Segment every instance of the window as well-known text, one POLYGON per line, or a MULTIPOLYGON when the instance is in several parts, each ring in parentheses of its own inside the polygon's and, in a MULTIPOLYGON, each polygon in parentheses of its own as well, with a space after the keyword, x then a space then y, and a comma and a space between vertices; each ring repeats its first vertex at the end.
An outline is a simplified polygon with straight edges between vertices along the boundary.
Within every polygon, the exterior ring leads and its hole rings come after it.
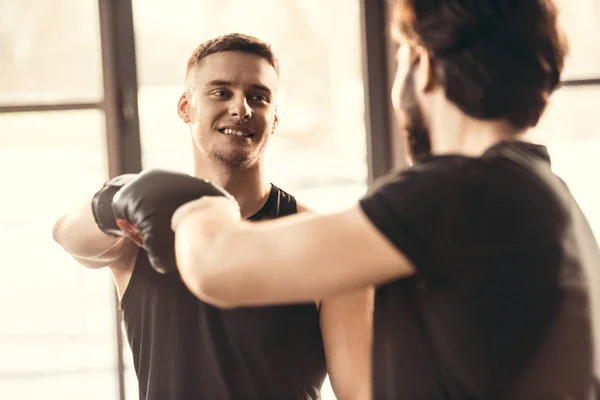
POLYGON ((8 279, 0 279, 0 355, 0 385, 2 397, 26 400, 51 399, 111 399, 117 397, 117 371, 115 367, 115 305, 111 280, 107 270, 89 271, 77 264, 51 239, 53 222, 87 193, 93 194, 100 182, 106 179, 106 162, 103 114, 97 110, 35 113, 0 114, 0 168, 4 187, 0 212, 0 241, 6 245, 2 248, 4 269, 9 270, 8 279))
POLYGON ((559 18, 568 39, 570 51, 565 66, 565 70, 562 76, 564 80, 595 78, 600 78, 600 2, 597 0, 578 0, 576 4, 567 0, 555 0, 559 10, 559 18))
POLYGON ((96 102, 102 99, 102 79, 97 0, 3 0, 0 5, 0 105, 88 102, 96 102))

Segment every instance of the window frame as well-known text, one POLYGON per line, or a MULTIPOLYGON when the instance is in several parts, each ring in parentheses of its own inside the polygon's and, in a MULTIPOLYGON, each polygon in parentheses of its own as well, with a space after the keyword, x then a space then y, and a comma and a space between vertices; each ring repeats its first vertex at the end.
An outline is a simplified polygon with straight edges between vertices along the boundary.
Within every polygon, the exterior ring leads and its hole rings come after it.
MULTIPOLYGON (((54 104, 0 105, 0 113, 34 112, 97 109, 104 111, 106 123, 106 139, 109 177, 127 173, 141 172, 142 167, 138 104, 138 84, 135 48, 132 0, 98 0, 100 34, 104 92, 102 101, 97 103, 83 102, 58 103, 54 104)), ((392 109, 389 96, 396 68, 396 46, 390 35, 391 15, 390 2, 385 0, 360 0, 361 36, 368 173, 368 185, 394 168, 405 166, 406 162, 403 140, 392 109)), ((118 306, 118 296, 114 290, 115 319, 116 365, 118 376, 119 400, 125 400, 125 389, 124 340, 122 332, 122 316, 118 306)), ((600 75, 596 78, 565 80, 560 85, 571 86, 600 85, 600 75)))

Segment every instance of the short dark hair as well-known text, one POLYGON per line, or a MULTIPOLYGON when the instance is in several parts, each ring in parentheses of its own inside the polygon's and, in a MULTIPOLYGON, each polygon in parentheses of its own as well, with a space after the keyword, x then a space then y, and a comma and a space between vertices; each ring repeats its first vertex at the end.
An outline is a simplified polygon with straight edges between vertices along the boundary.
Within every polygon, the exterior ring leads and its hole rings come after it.
POLYGON ((195 48, 187 62, 186 80, 190 71, 200 63, 203 59, 212 54, 227 51, 239 51, 258 55, 263 58, 271 64, 279 76, 279 63, 271 47, 271 45, 253 36, 237 33, 232 33, 213 38, 201 43, 195 48))
POLYGON ((552 0, 392 0, 395 14, 395 28, 411 42, 424 47, 433 57, 437 79, 444 88, 447 99, 468 115, 481 119, 504 119, 520 130, 536 125, 546 107, 549 96, 558 86, 567 50, 567 41, 557 22, 557 10, 552 0))

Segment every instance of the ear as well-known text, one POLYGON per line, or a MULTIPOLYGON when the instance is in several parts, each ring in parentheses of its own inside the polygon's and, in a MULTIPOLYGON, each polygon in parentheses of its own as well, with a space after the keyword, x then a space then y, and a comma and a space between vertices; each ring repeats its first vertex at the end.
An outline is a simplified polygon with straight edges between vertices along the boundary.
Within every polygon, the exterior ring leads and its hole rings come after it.
POLYGON ((417 51, 418 51, 419 63, 419 72, 417 76, 417 89, 425 93, 431 92, 435 87, 436 83, 435 66, 435 61, 431 55, 428 51, 420 47, 417 51))
POLYGON ((273 126, 272 125, 272 130, 271 134, 273 134, 278 125, 278 116, 277 109, 275 112, 273 126))
POLYGON ((178 104, 178 114, 180 118, 183 122, 188 123, 190 122, 189 111, 189 104, 188 100, 187 95, 188 94, 184 93, 180 96, 178 104))

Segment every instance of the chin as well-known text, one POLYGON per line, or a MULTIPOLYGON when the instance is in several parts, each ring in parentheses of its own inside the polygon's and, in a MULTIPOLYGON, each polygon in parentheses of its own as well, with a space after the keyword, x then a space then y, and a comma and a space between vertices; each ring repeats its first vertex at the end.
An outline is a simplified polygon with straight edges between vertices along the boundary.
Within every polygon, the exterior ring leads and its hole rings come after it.
POLYGON ((220 164, 228 168, 233 169, 246 169, 252 167, 256 163, 257 159, 250 157, 246 154, 239 153, 235 154, 229 153, 230 154, 216 153, 211 157, 220 164))

